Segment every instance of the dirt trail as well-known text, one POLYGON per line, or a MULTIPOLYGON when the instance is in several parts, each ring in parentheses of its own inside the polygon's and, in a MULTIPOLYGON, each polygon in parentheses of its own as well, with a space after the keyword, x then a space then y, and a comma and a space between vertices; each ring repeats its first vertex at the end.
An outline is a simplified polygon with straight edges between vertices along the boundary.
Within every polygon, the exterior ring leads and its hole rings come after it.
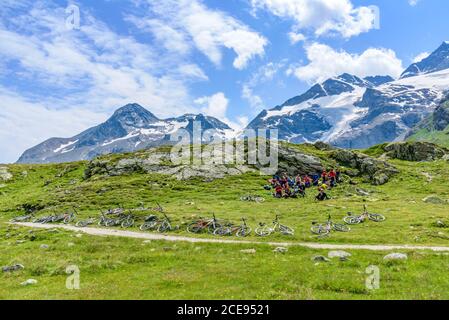
POLYGON ((80 228, 74 226, 31 223, 12 223, 20 226, 45 229, 53 229, 58 228, 98 236, 112 236, 133 238, 149 240, 181 241, 195 243, 212 243, 235 244, 264 244, 274 246, 297 246, 314 249, 347 250, 360 250, 381 251, 404 250, 428 250, 440 252, 449 252, 449 247, 431 246, 399 245, 368 245, 346 244, 305 243, 303 242, 268 242, 226 239, 195 238, 193 237, 177 236, 129 231, 112 229, 96 228, 92 227, 80 228))

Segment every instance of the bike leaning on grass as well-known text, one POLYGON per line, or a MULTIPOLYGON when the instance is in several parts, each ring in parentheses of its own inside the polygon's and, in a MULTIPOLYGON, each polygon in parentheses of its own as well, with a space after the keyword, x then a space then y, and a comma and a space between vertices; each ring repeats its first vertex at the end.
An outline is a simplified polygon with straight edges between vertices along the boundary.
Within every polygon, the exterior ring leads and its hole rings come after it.
POLYGON ((283 235, 287 235, 291 236, 294 235, 294 229, 285 225, 281 224, 279 221, 279 215, 276 215, 275 220, 273 220, 273 222, 271 226, 268 225, 264 223, 259 223, 259 226, 256 228, 255 233, 259 236, 263 237, 268 236, 274 233, 274 232, 278 232, 282 234, 283 235))
POLYGON ((321 236, 325 236, 329 234, 333 229, 333 231, 344 232, 349 232, 351 229, 347 225, 343 224, 339 224, 332 222, 331 218, 329 215, 327 222, 323 224, 317 224, 313 223, 311 230, 312 233, 321 236))
POLYGON ((349 224, 350 225, 354 225, 359 224, 364 222, 368 219, 374 222, 382 222, 386 220, 386 217, 380 214, 374 213, 368 213, 366 205, 364 205, 364 211, 361 215, 357 216, 355 216, 350 212, 348 212, 348 215, 343 219, 345 223, 349 224))

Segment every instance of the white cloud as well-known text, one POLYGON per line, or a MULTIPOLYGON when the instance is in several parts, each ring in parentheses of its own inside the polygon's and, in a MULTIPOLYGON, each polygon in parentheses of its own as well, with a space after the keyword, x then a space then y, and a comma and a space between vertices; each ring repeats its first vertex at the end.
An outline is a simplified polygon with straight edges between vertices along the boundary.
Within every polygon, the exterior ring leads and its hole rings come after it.
POLYGON ((221 63, 223 54, 221 49, 226 48, 234 51, 237 56, 232 65, 237 69, 244 69, 250 60, 257 56, 263 56, 264 49, 268 42, 263 36, 252 30, 247 26, 224 12, 208 8, 199 0, 175 0, 157 1, 147 0, 149 14, 142 16, 128 16, 128 20, 133 22, 140 28, 144 28, 152 32, 158 40, 162 41, 167 48, 181 48, 180 53, 187 53, 192 46, 202 52, 212 62, 219 67, 221 63))
POLYGON ((272 81, 276 75, 281 69, 285 67, 286 60, 282 60, 281 62, 273 63, 275 62, 270 62, 258 68, 257 71, 252 74, 249 80, 242 84, 241 97, 247 101, 252 109, 257 112, 265 107, 264 103, 261 97, 254 92, 257 87, 261 84, 272 81))
POLYGON ((25 99, 18 94, 10 91, 0 86, 0 97, 1 101, 0 114, 0 144, 1 148, 0 161, 9 163, 15 162, 23 151, 53 136, 72 136, 79 133, 84 130, 105 120, 106 115, 87 109, 48 109, 46 105, 25 99))
POLYGON ((332 34, 339 34, 345 38, 349 38, 370 30, 374 28, 377 20, 376 11, 371 7, 366 6, 354 7, 350 0, 251 0, 254 13, 259 9, 264 9, 279 17, 291 19, 295 24, 295 30, 304 29, 311 30, 317 36, 332 34))
POLYGON ((417 55, 417 56, 412 59, 413 63, 417 63, 428 57, 431 54, 428 52, 423 52, 417 55))
POLYGON ((360 54, 352 54, 342 50, 338 51, 324 44, 317 43, 313 43, 305 47, 309 63, 301 66, 295 66, 290 69, 290 73, 294 74, 299 79, 311 83, 319 82, 329 78, 346 72, 352 74, 362 77, 373 75, 389 75, 397 78, 403 70, 402 61, 397 58, 393 50, 381 48, 370 48, 360 54))
POLYGON ((253 88, 249 85, 248 84, 244 84, 242 88, 242 91, 241 96, 246 100, 247 100, 251 108, 255 110, 260 110, 265 108, 264 103, 261 97, 257 95, 253 92, 253 88))
POLYGON ((27 148, 50 137, 73 135, 89 125, 99 124, 99 119, 103 120, 117 108, 131 102, 136 102, 151 109, 155 114, 162 117, 197 111, 189 91, 190 82, 208 80, 207 76, 199 66, 186 57, 152 45, 139 42, 134 37, 117 33, 91 15, 87 8, 82 8, 81 26, 79 30, 67 30, 65 22, 65 7, 59 7, 47 1, 28 1, 24 0, 19 3, 1 1, 0 6, 0 65, 2 69, 0 76, 11 74, 14 78, 14 83, 7 80, 1 82, 0 99, 0 118, 3 128, 0 134, 1 150, 0 161, 11 161, 27 148), (14 132, 14 140, 10 135, 14 132))
POLYGON ((414 6, 415 6, 421 1, 419 0, 408 0, 409 5, 414 6))
POLYGON ((211 96, 207 96, 201 97, 195 100, 195 104, 196 103, 202 106, 201 111, 208 115, 216 118, 222 121, 227 121, 226 114, 229 102, 224 93, 223 92, 219 92, 211 96))
POLYGON ((297 42, 305 41, 306 39, 306 37, 302 34, 300 33, 290 32, 288 35, 291 43, 294 44, 299 43, 297 42))

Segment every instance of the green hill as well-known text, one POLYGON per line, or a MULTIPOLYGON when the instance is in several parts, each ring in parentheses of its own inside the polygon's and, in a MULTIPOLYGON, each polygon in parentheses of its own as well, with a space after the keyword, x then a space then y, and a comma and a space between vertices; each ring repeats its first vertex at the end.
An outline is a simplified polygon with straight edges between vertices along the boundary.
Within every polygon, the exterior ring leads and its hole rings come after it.
MULTIPOLYGON (((263 239, 253 234, 244 240, 263 242, 315 242, 334 244, 393 244, 449 246, 449 203, 449 161, 440 159, 424 162, 385 159, 384 147, 373 148, 359 153, 310 145, 284 145, 280 155, 281 165, 291 169, 295 166, 313 167, 317 158, 323 167, 342 166, 344 182, 329 192, 332 199, 324 202, 315 202, 316 188, 309 189, 304 199, 275 199, 263 188, 269 177, 260 175, 258 171, 228 166, 223 178, 211 178, 211 169, 205 174, 188 166, 181 168, 163 160, 164 164, 148 165, 144 160, 164 151, 164 148, 102 157, 90 162, 42 165, 0 165, 0 266, 22 263, 26 269, 17 272, 0 274, 3 288, 0 292, 0 298, 126 298, 162 298, 195 299, 236 298, 259 299, 353 298, 364 299, 404 298, 412 299, 449 298, 449 279, 445 276, 447 269, 447 256, 425 251, 406 251, 410 258, 404 262, 383 262, 383 256, 392 251, 371 252, 360 250, 348 250, 352 255, 349 261, 334 260, 318 264, 310 260, 316 255, 327 255, 328 251, 293 247, 283 254, 273 252, 273 247, 261 244, 200 244, 177 242, 152 241, 148 243, 135 239, 87 236, 77 237, 75 233, 66 231, 36 230, 7 224, 11 218, 23 214, 25 209, 35 209, 37 217, 62 212, 75 206, 79 214, 77 218, 98 217, 100 210, 122 206, 131 210, 143 205, 154 208, 158 202, 173 222, 182 227, 170 234, 191 237, 186 231, 185 225, 194 218, 215 216, 238 223, 243 216, 253 229, 261 222, 271 223, 276 214, 281 214, 281 222, 294 228, 296 234, 290 237, 277 234, 263 239), (384 214, 388 219, 382 223, 366 222, 353 228, 349 233, 332 233, 328 238, 318 238, 309 232, 313 222, 325 222, 329 214, 335 222, 341 222, 348 212, 360 213, 366 204, 369 211, 384 214), (373 292, 365 288, 365 270, 370 264, 379 266, 382 274, 381 289, 373 292), (81 271, 81 290, 66 290, 65 285, 65 267, 70 264, 78 265, 81 271), (240 196, 252 194, 266 198, 262 203, 240 201, 240 196), (38 284, 21 288, 20 283, 30 278, 38 280, 38 284), (239 250, 255 248, 256 254, 243 253, 239 250), (422 199, 436 194, 426 203, 422 199), (388 181, 378 182, 383 174, 388 181), (48 249, 41 249, 42 244, 48 245, 48 249)), ((134 211, 134 215, 142 222, 149 212, 134 211)), ((211 235, 202 234, 194 237, 217 238, 211 235)), ((139 231, 137 226, 129 230, 139 231)))

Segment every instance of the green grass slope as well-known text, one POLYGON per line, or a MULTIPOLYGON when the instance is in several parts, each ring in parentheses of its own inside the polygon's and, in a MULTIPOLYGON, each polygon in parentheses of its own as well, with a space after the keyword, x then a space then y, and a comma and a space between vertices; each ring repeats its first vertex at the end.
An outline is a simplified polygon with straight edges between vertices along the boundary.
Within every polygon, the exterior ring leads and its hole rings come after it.
MULTIPOLYGON (((123 298, 127 299, 148 298, 210 299, 221 298, 313 299, 354 298, 368 299, 397 298, 419 299, 432 298, 449 298, 449 279, 445 276, 448 267, 447 256, 426 252, 409 252, 409 261, 397 264, 384 263, 382 258, 386 253, 352 251, 353 257, 347 262, 334 261, 317 265, 311 261, 311 256, 328 252, 291 247, 286 254, 274 254, 270 246, 169 243, 160 240, 143 245, 142 240, 85 236, 78 238, 69 232, 34 231, 8 225, 9 218, 23 214, 23 207, 43 208, 37 215, 47 215, 77 206, 81 218, 99 215, 99 210, 122 205, 126 208, 137 208, 142 202, 149 206, 162 205, 175 224, 183 226, 173 234, 188 235, 183 225, 193 219, 212 215, 238 222, 243 216, 254 229, 259 222, 270 222, 278 212, 283 222, 296 230, 294 237, 275 235, 262 239, 253 235, 247 240, 270 241, 301 241, 331 243, 439 245, 449 247, 449 229, 437 227, 436 221, 442 221, 449 225, 449 204, 426 204, 421 200, 430 195, 437 195, 442 199, 449 199, 449 162, 442 161, 416 163, 395 160, 391 162, 401 171, 384 186, 374 186, 360 178, 355 186, 344 183, 331 191, 332 200, 318 203, 314 200, 316 189, 309 189, 306 198, 280 200, 272 198, 263 188, 268 177, 253 173, 205 182, 200 179, 179 181, 169 176, 139 173, 112 177, 95 176, 86 180, 82 178, 87 162, 47 165, 8 165, 8 170, 14 175, 12 180, 0 183, 0 266, 21 263, 25 265, 25 270, 10 274, 0 274, 1 285, 0 298, 31 298, 35 299, 56 298, 123 298), (384 214, 388 219, 383 223, 368 222, 352 228, 350 233, 332 233, 329 238, 319 239, 310 233, 312 221, 325 222, 329 213, 337 223, 349 212, 360 212, 366 203, 370 211, 384 214), (381 289, 372 293, 364 287, 365 268, 372 264, 380 266, 382 275, 381 289), (73 291, 65 289, 65 267, 69 264, 79 265, 82 272, 82 289, 73 291), (265 203, 240 202, 240 195, 255 194, 266 197, 265 203), (39 284, 24 288, 18 284, 29 278, 37 279, 39 284), (240 249, 254 248, 258 251, 254 255, 242 254, 240 249), (367 191, 369 196, 358 196, 357 188, 367 191), (49 244, 49 250, 40 249, 40 244, 49 244), (30 231, 37 235, 31 242, 30 231)), ((328 153, 308 146, 291 146, 326 160, 328 153)), ((147 213, 135 213, 143 219, 147 213)))

